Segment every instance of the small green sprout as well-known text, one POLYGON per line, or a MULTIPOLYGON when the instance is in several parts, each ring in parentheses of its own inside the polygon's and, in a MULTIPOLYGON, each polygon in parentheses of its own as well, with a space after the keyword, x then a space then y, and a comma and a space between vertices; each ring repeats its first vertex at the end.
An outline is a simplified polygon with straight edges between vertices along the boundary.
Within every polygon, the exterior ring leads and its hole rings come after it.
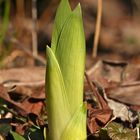
POLYGON ((68 0, 62 0, 57 10, 54 27, 52 38, 51 47, 50 49, 47 45, 47 57, 48 63, 47 61, 46 80, 46 94, 47 98, 46 100, 47 104, 48 120, 48 124, 49 130, 48 134, 49 140, 86 140, 86 107, 83 101, 83 87, 84 79, 85 57, 85 39, 82 18, 80 3, 72 12, 68 0))

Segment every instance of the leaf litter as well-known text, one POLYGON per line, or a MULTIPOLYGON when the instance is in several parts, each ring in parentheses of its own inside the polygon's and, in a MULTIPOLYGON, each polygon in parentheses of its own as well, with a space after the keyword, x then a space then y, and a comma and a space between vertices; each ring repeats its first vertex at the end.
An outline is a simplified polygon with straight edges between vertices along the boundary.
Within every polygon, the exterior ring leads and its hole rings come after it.
MULTIPOLYGON (((88 129, 90 134, 95 134, 103 128, 107 126, 111 122, 117 118, 121 119, 121 121, 128 121, 131 123, 136 121, 137 115, 130 110, 134 110, 137 111, 139 107, 139 87, 140 89, 139 82, 139 72, 140 71, 136 70, 134 77, 132 72, 128 70, 132 65, 124 62, 115 62, 101 61, 99 60, 91 69, 86 71, 86 74, 88 74, 88 79, 85 79, 85 99, 88 103, 88 114, 87 123, 88 129), (94 77, 91 76, 94 75, 94 77)), ((1 87, 0 85, 1 91, 0 98, 7 104, 8 104, 11 109, 14 109, 14 113, 17 115, 26 116, 31 113, 33 113, 39 116, 42 110, 44 105, 43 103, 45 98, 44 89, 44 74, 45 68, 36 68, 32 68, 16 69, 4 70, 0 71, 1 75, 1 87), (34 76, 35 73, 38 73, 38 77, 34 76), (27 73, 29 77, 25 78, 25 76, 27 73), (31 71, 36 70, 33 72, 31 71)), ((19 122, 16 128, 19 133, 23 133, 23 127, 19 122)), ((134 67, 134 70, 139 68, 134 67)))
MULTIPOLYGON (((132 64, 123 61, 110 61, 102 60, 104 61, 98 60, 96 64, 89 69, 87 71, 88 77, 89 77, 87 82, 86 80, 85 88, 88 92, 90 90, 91 86, 86 83, 92 82, 91 83, 96 87, 94 88, 98 89, 98 93, 107 104, 108 105, 108 109, 112 111, 112 115, 110 112, 110 117, 106 120, 105 117, 103 119, 107 122, 104 123, 100 120, 100 116, 101 114, 105 116, 106 115, 107 111, 106 113, 103 107, 102 111, 98 114, 94 111, 93 110, 95 109, 99 111, 99 105, 92 102, 96 101, 97 100, 93 98, 94 94, 95 90, 94 91, 92 90, 93 93, 89 93, 93 95, 88 98, 88 100, 95 100, 91 102, 89 104, 90 107, 89 112, 93 111, 92 112, 91 114, 95 114, 90 116, 90 120, 88 117, 88 126, 90 133, 94 134, 99 131, 105 127, 108 134, 112 139, 128 139, 129 131, 133 134, 131 138, 129 139, 134 139, 136 138, 136 134, 134 133, 132 128, 135 128, 136 123, 138 119, 138 117, 137 113, 139 110, 139 105, 140 97, 139 90, 140 92, 139 75, 139 68, 132 64), (124 122, 129 122, 129 129, 124 129, 124 130, 126 134, 124 135, 123 136, 123 131, 118 134, 117 133, 117 129, 118 129, 123 126, 121 126, 114 124, 116 128, 114 128, 114 134, 108 130, 108 125, 112 130, 113 128, 112 124, 117 120, 120 119, 119 123, 122 122, 125 124, 124 122), (97 122, 102 122, 102 126, 101 128, 101 123, 97 123, 97 122), (130 70, 134 69, 134 73, 130 70)), ((100 100, 98 100, 99 103, 103 102, 100 100)), ((97 97, 95 96, 95 98, 99 98, 97 97)))

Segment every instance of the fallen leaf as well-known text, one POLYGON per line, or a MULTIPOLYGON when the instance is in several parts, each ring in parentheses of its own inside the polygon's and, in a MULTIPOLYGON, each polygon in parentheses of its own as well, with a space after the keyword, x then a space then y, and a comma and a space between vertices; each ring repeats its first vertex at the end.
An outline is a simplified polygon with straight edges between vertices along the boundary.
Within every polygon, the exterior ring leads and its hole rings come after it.
POLYGON ((139 86, 121 87, 110 89, 110 90, 106 92, 108 97, 117 101, 130 105, 140 105, 140 84, 139 86))
POLYGON ((119 118, 123 121, 130 121, 132 117, 132 113, 129 111, 129 107, 124 104, 121 103, 114 100, 110 99, 107 97, 105 91, 104 93, 104 97, 108 103, 108 106, 111 107, 109 108, 113 110, 113 115, 115 118, 119 118))
POLYGON ((112 111, 108 109, 104 110, 106 109, 95 109, 92 108, 88 109, 88 120, 87 118, 88 127, 91 133, 95 133, 97 131, 102 127, 110 120, 112 113, 112 111))
POLYGON ((45 83, 45 68, 43 67, 30 67, 28 68, 18 68, 6 69, 0 70, 0 83, 3 84, 5 85, 3 86, 23 85, 21 86, 33 86, 44 85, 45 83))

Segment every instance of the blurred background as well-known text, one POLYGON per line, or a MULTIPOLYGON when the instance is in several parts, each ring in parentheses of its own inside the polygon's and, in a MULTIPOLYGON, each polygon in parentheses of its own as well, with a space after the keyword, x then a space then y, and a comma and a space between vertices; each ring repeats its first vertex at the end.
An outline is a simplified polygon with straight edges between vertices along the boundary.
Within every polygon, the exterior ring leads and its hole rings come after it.
MULTIPOLYGON (((53 24, 56 11, 60 0, 0 0, 0 68, 5 68, 18 67, 38 65, 43 65, 45 62, 45 49, 47 44, 50 45, 53 24), (35 58, 38 61, 34 61, 35 58)), ((140 0, 103 0, 102 11, 101 31, 100 32, 99 40, 97 57, 104 59, 117 60, 128 60, 137 63, 140 61, 139 57, 140 47, 140 0)), ((97 12, 98 0, 70 0, 70 2, 72 9, 80 2, 82 7, 83 15, 84 27, 86 40, 87 54, 87 62, 86 67, 89 67, 93 60, 92 55, 95 31, 97 12)))

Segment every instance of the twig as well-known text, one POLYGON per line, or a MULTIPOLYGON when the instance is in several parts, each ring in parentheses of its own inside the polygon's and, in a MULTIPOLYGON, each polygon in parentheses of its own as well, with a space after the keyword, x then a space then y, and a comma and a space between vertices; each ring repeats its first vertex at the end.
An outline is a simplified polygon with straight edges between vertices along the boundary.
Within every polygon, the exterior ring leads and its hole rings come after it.
POLYGON ((95 30, 94 42, 93 47, 92 57, 96 57, 97 56, 97 52, 99 39, 101 24, 102 10, 102 0, 98 0, 98 5, 97 14, 97 18, 95 30))
POLYGON ((39 61, 44 65, 46 64, 46 62, 44 58, 38 55, 36 56, 35 57, 29 49, 26 49, 30 47, 25 47, 23 44, 19 43, 19 41, 15 38, 11 38, 10 40, 11 42, 17 44, 15 45, 19 47, 17 48, 19 48, 25 52, 26 54, 35 59, 39 61))
POLYGON ((36 0, 32 0, 32 23, 33 27, 32 32, 32 46, 33 56, 37 57, 38 56, 38 52, 37 43, 38 45, 37 36, 37 31, 36 27, 37 17, 37 11, 36 4, 36 0))
POLYGON ((88 83, 91 89, 92 90, 95 97, 97 101, 97 103, 100 109, 101 108, 102 110, 102 105, 100 103, 99 98, 100 98, 97 92, 97 91, 93 85, 90 81, 88 74, 85 72, 85 76, 88 83))

